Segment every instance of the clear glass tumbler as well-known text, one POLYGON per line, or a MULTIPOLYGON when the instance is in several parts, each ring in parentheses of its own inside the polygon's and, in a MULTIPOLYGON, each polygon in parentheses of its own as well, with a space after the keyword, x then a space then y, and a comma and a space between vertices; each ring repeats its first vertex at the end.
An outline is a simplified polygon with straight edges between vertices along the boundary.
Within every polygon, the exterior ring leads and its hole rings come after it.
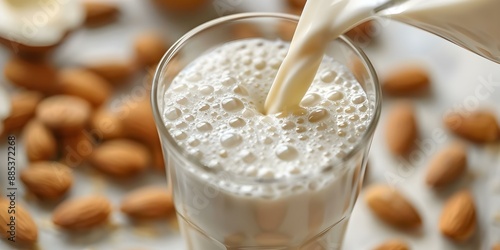
POLYGON ((152 94, 152 105, 166 160, 169 180, 173 188, 174 201, 182 233, 189 250, 250 249, 266 249, 329 250, 340 249, 349 218, 361 187, 368 153, 374 131, 379 118, 381 95, 375 72, 363 52, 344 37, 331 42, 326 53, 350 68, 352 73, 361 84, 368 96, 371 121, 361 141, 344 157, 333 165, 322 167, 318 173, 274 180, 262 180, 243 178, 224 171, 210 169, 191 156, 177 144, 165 126, 162 116, 165 110, 163 97, 177 72, 202 54, 222 44, 239 39, 255 37, 273 40, 277 39, 290 40, 299 17, 284 14, 248 13, 223 17, 204 24, 192 30, 175 43, 162 59, 154 78, 152 94), (270 197, 256 197, 231 192, 223 188, 226 185, 263 189, 268 188, 285 189, 299 183, 312 183, 305 188, 270 197), (324 180, 330 180, 320 187, 314 185, 315 180, 324 180))

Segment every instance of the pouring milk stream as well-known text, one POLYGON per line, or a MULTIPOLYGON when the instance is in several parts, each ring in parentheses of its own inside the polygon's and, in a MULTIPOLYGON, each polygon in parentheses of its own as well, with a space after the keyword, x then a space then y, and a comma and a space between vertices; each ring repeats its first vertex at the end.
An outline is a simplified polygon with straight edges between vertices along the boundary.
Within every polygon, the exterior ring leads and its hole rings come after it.
POLYGON ((327 43, 356 25, 376 15, 389 17, 435 34, 494 62, 500 63, 500 30, 497 25, 500 21, 499 9, 500 11, 500 0, 390 0, 385 2, 368 0, 308 0, 291 43, 289 51, 278 72, 277 76, 267 97, 265 107, 267 113, 289 112, 295 109, 306 93, 319 66, 327 43))

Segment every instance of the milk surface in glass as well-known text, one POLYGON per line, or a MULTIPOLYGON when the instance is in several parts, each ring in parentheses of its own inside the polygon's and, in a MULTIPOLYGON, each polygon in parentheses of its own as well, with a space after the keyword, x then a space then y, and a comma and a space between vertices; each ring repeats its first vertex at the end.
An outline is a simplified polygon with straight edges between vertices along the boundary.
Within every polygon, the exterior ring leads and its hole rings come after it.
MULTIPOLYGON (((310 89, 300 103, 300 107, 292 112, 264 115, 264 102, 279 68, 289 48, 289 44, 280 40, 248 39, 226 43, 198 57, 178 74, 164 95, 162 120, 177 144, 206 167, 202 170, 191 165, 169 167, 174 187, 178 187, 174 196, 183 234, 187 241, 189 249, 338 249, 353 205, 352 196, 357 193, 363 153, 345 162, 344 158, 360 141, 372 119, 374 109, 362 87, 345 66, 326 56, 322 59, 310 89)), ((170 155, 169 164, 179 164, 181 155, 170 155)))

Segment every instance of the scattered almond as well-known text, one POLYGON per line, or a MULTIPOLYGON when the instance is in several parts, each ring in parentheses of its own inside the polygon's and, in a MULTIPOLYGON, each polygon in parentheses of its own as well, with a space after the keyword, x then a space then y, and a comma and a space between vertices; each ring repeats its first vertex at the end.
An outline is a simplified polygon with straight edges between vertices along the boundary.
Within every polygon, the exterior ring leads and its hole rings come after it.
POLYGON ((135 66, 132 61, 124 60, 111 60, 109 61, 100 62, 85 66, 89 69, 89 70, 99 75, 114 85, 118 85, 123 83, 131 79, 136 70, 135 66))
POLYGON ((165 53, 167 52, 168 48, 167 42, 161 37, 154 33, 146 33, 139 36, 135 41, 134 47, 135 49, 136 59, 139 64, 145 66, 150 66, 158 64, 165 53))
POLYGON ((53 199, 57 199, 63 196, 73 184, 73 179, 72 174, 69 168, 61 163, 53 162, 38 162, 28 166, 21 171, 20 176, 22 181, 28 189, 31 192, 40 198, 53 199))
POLYGON ((80 98, 71 96, 60 95, 54 96, 45 99, 38 105, 36 113, 37 118, 50 129, 59 134, 64 135, 68 135, 75 134, 82 131, 90 118, 91 112, 91 108, 88 102, 80 98))
POLYGON ((122 119, 122 122, 125 133, 128 137, 139 140, 144 142, 148 145, 155 145, 159 144, 159 138, 155 123, 151 106, 149 98, 145 98, 138 101, 133 101, 125 102, 122 106, 119 112, 119 118, 122 119))
POLYGON ((410 248, 407 243, 401 240, 396 239, 394 240, 389 240, 374 248, 374 250, 409 250, 410 248))
POLYGON ((55 208, 52 218, 53 223, 65 229, 72 230, 86 230, 100 225, 107 221, 112 209, 111 204, 107 198, 100 196, 88 196, 65 201, 55 208))
POLYGON ((103 104, 111 94, 111 91, 109 82, 103 78, 89 70, 73 68, 74 69, 66 69, 61 71, 58 75, 58 88, 60 89, 60 93, 68 95, 76 96, 86 100, 94 106, 99 106, 103 104))
POLYGON ((118 138, 126 136, 125 135, 124 127, 121 120, 118 115, 114 113, 103 108, 101 108, 94 113, 91 119, 90 124, 93 133, 97 136, 99 140, 105 140, 118 138))
POLYGON ((54 136, 49 129, 46 128, 42 123, 37 120, 33 120, 28 123, 24 129, 22 137, 23 137, 24 145, 26 153, 28 160, 32 162, 39 161, 44 161, 54 159, 57 153, 57 142, 54 136))
POLYGON ((83 3, 86 12, 85 25, 93 27, 98 26, 104 25, 110 23, 114 21, 119 17, 120 11, 119 7, 115 4, 100 2, 91 2, 87 1, 83 3))
POLYGON ((37 241, 38 237, 38 228, 28 211, 25 210, 23 206, 16 202, 15 207, 15 213, 8 213, 13 209, 10 209, 10 200, 8 199, 0 198, 0 234, 5 238, 14 237, 16 244, 31 244, 37 241), (9 223, 11 222, 11 217, 15 217, 15 230, 12 235, 9 223))
POLYGON ((428 167, 426 178, 426 182, 429 186, 434 187, 442 187, 447 185, 453 182, 459 178, 463 175, 466 169, 467 163, 467 154, 465 145, 461 143, 454 143, 449 146, 434 156, 430 163, 428 167))
POLYGON ((62 162, 71 167, 77 167, 81 165, 86 162, 86 161, 93 151, 94 146, 101 142, 93 136, 98 132, 92 131, 87 131, 85 130, 74 135, 66 136, 61 139, 61 162, 62 162))
POLYGON ((475 233, 477 224, 475 203, 471 193, 468 191, 460 191, 455 194, 446 202, 442 211, 439 223, 439 229, 443 235, 455 241, 460 242, 466 241, 468 239, 475 233))
POLYGON ((421 226, 422 222, 420 215, 411 203, 400 193, 392 187, 383 185, 375 185, 369 187, 366 191, 365 200, 368 205, 375 214, 382 220, 387 223, 399 228, 408 229, 415 228, 421 226))
POLYGON ((10 82, 20 87, 41 92, 47 94, 52 94, 55 90, 57 70, 51 64, 44 60, 30 61, 17 57, 12 57, 6 64, 4 68, 4 75, 10 82))
POLYGON ((486 111, 476 111, 469 114, 455 113, 448 114, 444 119, 444 123, 446 127, 457 135, 474 142, 479 143, 487 143, 497 141, 500 135, 499 128, 496 117, 493 113, 486 111))
POLYGON ((386 140, 390 150, 394 154, 399 155, 403 155, 408 154, 411 150, 416 139, 418 134, 415 113, 414 109, 412 105, 408 103, 399 103, 401 104, 396 104, 392 111, 391 110, 388 116, 386 126, 386 140))
POLYGON ((24 126, 30 119, 34 117, 36 108, 38 104, 42 99, 42 95, 37 92, 28 91, 24 91, 19 93, 14 94, 11 98, 11 110, 10 114, 3 122, 3 133, 7 134, 15 131, 24 127, 24 126))
POLYGON ((154 219, 164 217, 170 215, 174 210, 174 208, 171 191, 167 189, 162 187, 144 187, 130 193, 122 200, 121 207, 121 211, 129 216, 133 218, 148 219, 154 219))
POLYGON ((91 164, 103 172, 115 177, 132 177, 146 169, 151 160, 150 154, 147 148, 141 144, 134 141, 123 139, 118 139, 116 140, 107 141, 95 148, 89 159, 91 164))
POLYGON ((385 94, 394 95, 412 95, 420 93, 428 89, 430 85, 430 79, 429 74, 427 70, 419 66, 414 65, 410 66, 409 65, 395 70, 386 76, 383 82, 382 87, 385 94))

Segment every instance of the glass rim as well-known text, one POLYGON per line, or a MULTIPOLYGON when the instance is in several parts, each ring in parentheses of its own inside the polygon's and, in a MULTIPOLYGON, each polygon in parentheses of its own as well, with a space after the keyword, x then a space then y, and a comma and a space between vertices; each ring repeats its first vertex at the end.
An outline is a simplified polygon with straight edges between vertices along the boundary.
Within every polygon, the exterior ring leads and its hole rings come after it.
MULTIPOLYGON (((188 153, 185 149, 178 145, 174 138, 170 134, 162 118, 158 104, 158 93, 160 85, 160 78, 165 67, 183 46, 188 41, 199 33, 222 23, 244 19, 257 18, 277 18, 287 21, 298 22, 299 16, 284 13, 262 12, 252 12, 248 13, 239 13, 217 18, 204 23, 192 29, 175 42, 163 56, 155 71, 151 93, 151 103, 156 126, 160 136, 165 136, 170 147, 174 149, 176 154, 182 156, 198 169, 208 174, 216 176, 221 173, 230 173, 223 169, 212 169, 208 167, 195 157, 188 153)), ((366 54, 345 35, 342 35, 335 40, 340 40, 346 44, 361 60, 364 67, 367 71, 371 81, 373 81, 375 95, 374 106, 374 112, 369 123, 366 130, 356 145, 344 156, 340 158, 332 164, 328 164, 320 168, 318 172, 324 174, 324 170, 328 168, 328 172, 335 171, 337 166, 347 162, 365 148, 366 144, 370 144, 381 114, 381 107, 382 93, 376 72, 366 54)), ((266 180, 260 179, 256 177, 251 177, 237 176, 242 180, 249 180, 256 184, 269 183, 277 183, 299 179, 305 176, 299 175, 291 177, 266 180)), ((162 141, 162 144, 166 142, 162 141)))

